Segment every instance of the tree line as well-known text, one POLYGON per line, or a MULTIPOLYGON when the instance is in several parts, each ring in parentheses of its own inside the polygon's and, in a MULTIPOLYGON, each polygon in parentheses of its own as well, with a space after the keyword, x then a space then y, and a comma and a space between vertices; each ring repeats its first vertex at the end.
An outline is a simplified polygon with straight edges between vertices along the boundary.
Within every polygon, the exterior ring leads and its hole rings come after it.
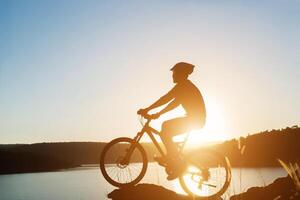
MULTIPOLYGON (((49 171, 79 166, 85 164, 99 164, 99 157, 106 143, 102 142, 61 142, 59 143, 43 143, 29 144, 7 145, 0 145, 0 174, 9 173, 44 171, 49 171)), ((211 148, 227 156, 233 167, 264 167, 279 166, 277 159, 292 163, 300 161, 299 146, 300 148, 300 127, 294 126, 278 130, 268 130, 236 139, 229 140, 219 144, 212 145, 205 148, 211 148)), ((153 161, 153 155, 157 153, 153 145, 149 143, 142 143, 147 153, 149 161, 153 161)), ((193 156, 197 155, 197 151, 201 151, 204 147, 192 150, 193 156)), ((115 149, 115 155, 125 148, 125 146, 115 149)), ((113 157, 111 162, 114 162, 113 157)))

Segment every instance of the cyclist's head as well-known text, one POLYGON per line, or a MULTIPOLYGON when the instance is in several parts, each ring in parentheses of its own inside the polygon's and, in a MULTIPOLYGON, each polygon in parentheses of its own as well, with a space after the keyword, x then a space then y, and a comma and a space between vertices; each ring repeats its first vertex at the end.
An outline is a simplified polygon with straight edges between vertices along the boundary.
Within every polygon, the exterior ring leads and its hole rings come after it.
POLYGON ((171 71, 173 71, 173 82, 176 83, 186 80, 191 73, 192 73, 195 66, 191 64, 184 62, 180 62, 176 64, 171 68, 171 71))

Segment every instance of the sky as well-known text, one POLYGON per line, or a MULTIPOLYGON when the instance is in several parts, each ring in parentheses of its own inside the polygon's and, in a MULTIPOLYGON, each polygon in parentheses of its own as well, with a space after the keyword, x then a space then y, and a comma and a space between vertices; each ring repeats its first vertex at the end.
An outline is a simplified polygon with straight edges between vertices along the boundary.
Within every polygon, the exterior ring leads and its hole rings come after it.
MULTIPOLYGON (((106 141, 122 136, 133 137, 141 128, 136 111, 140 108, 148 106, 173 87, 170 69, 175 63, 182 61, 193 63, 196 67, 190 78, 200 89, 207 107, 207 121, 206 134, 218 134, 228 138, 244 136, 266 130, 277 129, 300 124, 300 86, 299 82, 300 72, 300 1, 199 1, 193 0, 181 1, 177 0, 169 1, 92 1, 88 0, 74 1, 43 0, 11 1, 1 0, 0 5, 0 143, 24 143, 78 141, 106 141)), ((157 129, 163 119, 175 117, 183 111, 179 108, 152 125, 157 129)))

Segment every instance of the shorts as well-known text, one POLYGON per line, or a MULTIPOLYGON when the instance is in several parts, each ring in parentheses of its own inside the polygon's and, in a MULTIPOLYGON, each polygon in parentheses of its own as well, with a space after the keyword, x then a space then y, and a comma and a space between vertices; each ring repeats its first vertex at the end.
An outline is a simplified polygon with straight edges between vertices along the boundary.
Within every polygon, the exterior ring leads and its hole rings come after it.
POLYGON ((203 126, 204 125, 199 122, 194 122, 196 121, 192 118, 188 117, 179 117, 181 118, 177 118, 165 121, 164 123, 163 121, 161 132, 162 132, 166 133, 172 137, 178 135, 191 131, 193 129, 199 129, 203 127, 203 126))

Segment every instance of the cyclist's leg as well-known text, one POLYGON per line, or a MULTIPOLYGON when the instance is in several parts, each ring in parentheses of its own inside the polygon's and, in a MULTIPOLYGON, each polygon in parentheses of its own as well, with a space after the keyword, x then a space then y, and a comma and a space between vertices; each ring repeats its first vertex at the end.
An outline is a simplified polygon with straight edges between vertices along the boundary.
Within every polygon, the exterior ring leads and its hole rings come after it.
POLYGON ((182 118, 177 118, 166 121, 162 124, 162 128, 161 131, 160 136, 167 150, 167 154, 169 158, 176 158, 178 155, 177 147, 175 143, 173 142, 172 138, 177 135, 182 134, 188 131, 189 129, 189 121, 187 117, 180 117, 182 118))

